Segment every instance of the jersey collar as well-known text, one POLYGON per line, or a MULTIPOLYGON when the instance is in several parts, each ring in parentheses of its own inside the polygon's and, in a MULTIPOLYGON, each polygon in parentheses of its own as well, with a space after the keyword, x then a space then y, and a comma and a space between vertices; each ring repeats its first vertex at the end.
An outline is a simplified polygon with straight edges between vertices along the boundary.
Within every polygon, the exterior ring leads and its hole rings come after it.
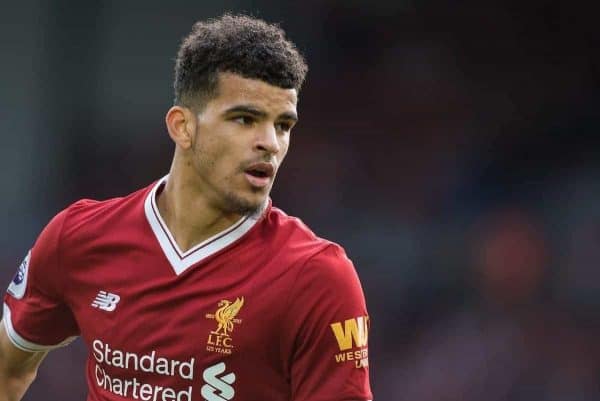
POLYGON ((193 247, 186 252, 182 252, 160 214, 156 202, 156 195, 159 189, 163 187, 168 177, 168 175, 161 179, 155 184, 146 197, 144 205, 145 215, 153 232, 156 237, 165 256, 170 263, 175 273, 179 275, 192 266, 227 247, 239 239, 251 229, 258 221, 262 215, 263 208, 260 212, 253 215, 245 216, 226 229, 209 238, 193 247))

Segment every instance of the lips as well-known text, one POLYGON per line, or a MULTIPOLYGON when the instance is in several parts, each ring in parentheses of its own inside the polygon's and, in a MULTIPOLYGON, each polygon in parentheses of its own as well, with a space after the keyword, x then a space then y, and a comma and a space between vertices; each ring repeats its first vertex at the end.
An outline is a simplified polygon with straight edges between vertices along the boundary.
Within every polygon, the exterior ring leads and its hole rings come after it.
POLYGON ((271 181, 274 175, 275 171, 273 164, 266 162, 260 162, 249 165, 244 171, 246 177, 250 184, 255 187, 260 188, 266 187, 271 181))
POLYGON ((260 163, 255 163, 249 166, 245 170, 246 174, 250 174, 250 175, 262 178, 266 177, 269 178, 273 177, 275 169, 271 163, 263 162, 258 162, 260 163))

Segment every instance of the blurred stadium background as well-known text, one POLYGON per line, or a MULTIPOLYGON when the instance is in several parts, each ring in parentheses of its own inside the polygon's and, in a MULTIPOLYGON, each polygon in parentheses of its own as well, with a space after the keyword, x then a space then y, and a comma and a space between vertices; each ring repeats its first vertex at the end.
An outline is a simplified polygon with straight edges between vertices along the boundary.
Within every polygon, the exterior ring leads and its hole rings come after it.
MULTIPOLYGON (((272 196, 276 205, 306 221, 318 233, 342 244, 357 265, 372 315, 371 374, 376 401, 600 400, 600 131, 599 48, 596 14, 576 2, 500 1, 300 1, 73 1, 28 0, 4 3, 0 15, 0 177, 4 186, 0 207, 3 229, 0 234, 0 279, 6 286, 42 226, 58 211, 79 197, 106 198, 130 192, 167 173, 173 148, 164 129, 163 117, 171 102, 173 61, 179 42, 196 20, 240 10, 280 23, 307 56, 311 70, 300 101, 301 122, 293 134, 292 148, 272 196)), ((80 343, 52 354, 25 400, 76 401, 84 400, 84 346, 80 343)))

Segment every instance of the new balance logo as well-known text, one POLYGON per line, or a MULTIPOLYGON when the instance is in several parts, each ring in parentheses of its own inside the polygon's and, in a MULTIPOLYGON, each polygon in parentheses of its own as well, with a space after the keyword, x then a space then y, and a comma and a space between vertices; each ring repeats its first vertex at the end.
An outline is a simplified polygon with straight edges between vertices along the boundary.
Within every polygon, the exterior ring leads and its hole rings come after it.
POLYGON ((221 362, 210 367, 204 370, 203 374, 203 378, 206 384, 201 389, 201 395, 205 401, 227 401, 233 399, 235 392, 234 388, 230 385, 235 382, 236 378, 235 374, 231 373, 221 376, 220 375, 224 373, 226 369, 225 363, 221 362))
POLYGON ((120 300, 120 296, 112 293, 108 293, 105 291, 100 291, 94 300, 91 305, 92 307, 101 309, 110 312, 114 311, 116 309, 117 305, 120 300))

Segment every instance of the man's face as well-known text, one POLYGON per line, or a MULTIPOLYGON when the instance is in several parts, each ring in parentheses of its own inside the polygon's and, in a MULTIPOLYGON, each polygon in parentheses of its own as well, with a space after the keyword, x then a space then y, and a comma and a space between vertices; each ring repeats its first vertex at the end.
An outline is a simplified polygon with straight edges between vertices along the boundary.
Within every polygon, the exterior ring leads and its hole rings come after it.
POLYGON ((248 79, 232 73, 220 73, 217 96, 207 102, 204 108, 197 116, 197 127, 192 145, 192 165, 200 181, 202 188, 214 206, 224 211, 245 214, 258 210, 264 203, 271 189, 276 174, 288 150, 291 129, 297 121, 297 94, 295 89, 283 89, 255 79, 248 79))

